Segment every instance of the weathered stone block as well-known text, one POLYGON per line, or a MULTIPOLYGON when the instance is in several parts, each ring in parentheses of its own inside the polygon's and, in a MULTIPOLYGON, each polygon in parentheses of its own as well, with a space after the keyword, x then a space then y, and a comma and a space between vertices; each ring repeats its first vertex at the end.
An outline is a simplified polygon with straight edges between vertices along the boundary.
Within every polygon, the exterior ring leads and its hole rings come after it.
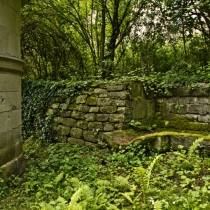
POLYGON ((82 129, 78 128, 71 128, 70 132, 70 136, 75 138, 79 139, 83 137, 83 133, 82 129))
POLYGON ((78 107, 78 111, 83 112, 89 112, 90 107, 86 105, 82 104, 81 103, 78 107))
POLYGON ((95 121, 96 117, 96 114, 92 113, 87 113, 89 114, 85 114, 84 119, 85 117, 85 120, 89 122, 90 121, 95 121))
POLYGON ((91 130, 96 129, 99 130, 97 129, 102 130, 103 128, 103 124, 100 122, 89 122, 88 125, 88 129, 91 130))
POLYGON ((69 105, 68 106, 68 110, 75 111, 79 110, 78 109, 78 105, 74 103, 73 103, 69 105))
POLYGON ((121 100, 129 98, 128 97, 128 95, 126 91, 120 91, 118 92, 111 92, 107 95, 111 98, 114 99, 120 99, 121 100))
POLYGON ((53 120, 53 122, 58 123, 58 117, 54 117, 53 120))
POLYGON ((189 87, 177 87, 179 88, 175 88, 171 90, 171 91, 174 97, 175 96, 183 96, 181 97, 186 96, 191 96, 190 91, 191 93, 191 88, 189 87))
POLYGON ((197 97, 172 97, 177 99, 175 102, 175 99, 173 103, 182 105, 191 104, 199 104, 199 98, 197 97))
POLYGON ((14 129, 15 128, 20 127, 21 123, 21 110, 15 110, 13 111, 0 113, 0 133, 3 132, 14 129))
POLYGON ((144 91, 142 86, 141 82, 131 82, 130 87, 130 92, 129 96, 130 94, 130 99, 135 101, 138 100, 145 99, 144 91))
POLYGON ((117 110, 116 106, 106 106, 104 107, 100 107, 100 112, 103 113, 115 113, 117 110))
MULTIPOLYGON (((9 92, 21 92, 21 76, 16 74, 12 75, 14 74, 7 73, 9 74, 6 73, 2 74, 1 73, 0 80, 0 91, 4 92, 6 90, 9 92)), ((1 52, 1 47, 0 50, 1 52)), ((0 29, 2 29, 1 27, 0 29)))
POLYGON ((124 122, 125 118, 126 117, 122 114, 110 114, 109 121, 111 122, 115 122, 113 123, 118 122, 119 123, 124 122))
POLYGON ((81 139, 73 138, 71 137, 67 139, 67 142, 70 144, 76 144, 81 146, 85 145, 85 141, 81 139))
POLYGON ((98 96, 99 95, 94 94, 90 96, 89 96, 86 101, 86 105, 96 105, 97 104, 98 96))
POLYGON ((202 88, 199 87, 195 88, 190 91, 190 95, 193 96, 197 96, 201 97, 205 96, 208 97, 209 95, 209 88, 202 88))
POLYGON ((4 112, 14 110, 21 109, 21 96, 20 92, 0 92, 0 112, 4 112))
POLYGON ((61 109, 66 110, 68 106, 69 105, 65 103, 61 103, 60 106, 61 109))
POLYGON ((100 88, 96 88, 95 90, 94 88, 94 93, 101 94, 107 94, 107 90, 105 89, 100 88))
POLYGON ((107 86, 107 90, 111 92, 112 91, 119 91, 126 90, 126 85, 124 84, 110 84, 107 86))
POLYGON ((99 107, 90 107, 89 113, 90 112, 96 113, 99 112, 99 107))
POLYGON ((171 149, 176 150, 178 150, 178 146, 180 145, 184 146, 184 149, 188 149, 197 138, 198 137, 192 136, 170 136, 170 141, 171 149))
POLYGON ((47 116, 52 115, 53 115, 54 110, 52 109, 48 109, 46 112, 46 114, 47 116))
POLYGON ((99 98, 107 98, 108 96, 108 94, 99 94, 99 98))
POLYGON ((80 120, 76 122, 76 127, 83 129, 87 129, 88 127, 88 122, 84 120, 80 120))
POLYGON ((79 119, 84 119, 84 113, 83 112, 73 111, 71 115, 72 118, 79 119))
POLYGON ((210 107, 210 105, 198 105, 190 104, 188 107, 188 113, 192 114, 196 114, 207 115, 205 114, 209 113, 210 107))
POLYGON ((169 107, 169 112, 176 114, 187 114, 188 112, 188 105, 178 104, 168 104, 170 108, 169 107))
POLYGON ((72 118, 58 118, 58 123, 62 124, 68 127, 74 127, 76 124, 76 120, 72 118))
POLYGON ((67 110, 60 110, 60 116, 63 117, 70 117, 72 112, 67 110))
POLYGON ((128 115, 129 114, 130 116, 131 113, 131 109, 126 107, 118 107, 117 110, 118 115, 119 114, 123 114, 128 115))
POLYGON ((192 114, 185 114, 183 115, 179 115, 181 116, 192 122, 194 122, 198 121, 198 116, 200 115, 192 114))
POLYGON ((58 103, 53 103, 51 106, 52 109, 58 109, 60 104, 58 103))
POLYGON ((98 98, 97 105, 98 106, 108 106, 112 105, 112 100, 109 98, 98 98))
POLYGON ((133 101, 132 104, 132 109, 133 107, 132 114, 132 119, 135 120, 141 120, 142 118, 146 118, 147 116, 147 102, 145 101, 133 101))
POLYGON ((93 132, 88 130, 86 130, 83 132, 83 136, 86 141, 92 142, 96 143, 97 142, 97 138, 93 132))
POLYGON ((62 117, 57 117, 57 123, 63 124, 64 118, 62 117))
POLYGON ((209 106, 210 102, 210 97, 199 97, 198 99, 198 103, 201 104, 208 104, 209 106))
POLYGON ((96 120, 100 122, 103 121, 104 122, 109 120, 109 114, 97 114, 96 116, 96 120))
POLYGON ((119 107, 130 107, 131 105, 131 101, 127 100, 113 100, 113 105, 115 105, 119 107))
POLYGON ((170 145, 169 136, 158 136, 149 144, 151 144, 151 148, 153 148, 159 151, 160 152, 166 152, 170 150, 170 145))
POLYGON ((9 162, 14 159, 14 158, 19 156, 22 152, 22 145, 21 141, 17 141, 16 143, 5 148, 1 150, 0 151, 0 166, 1 166, 9 162))
POLYGON ((58 125, 58 134, 62 136, 65 136, 69 134, 70 130, 70 128, 62 125, 58 125))
POLYGON ((88 95, 81 95, 77 97, 76 100, 76 104, 84 104, 86 102, 87 96, 88 95))
POLYGON ((22 139, 21 130, 21 126, 15 129, 6 131, 1 133, 0 138, 0 150, 4 149, 5 148, 11 146, 9 145, 14 145, 17 141, 21 141, 22 139))
POLYGON ((197 120, 198 118, 198 122, 206 123, 210 123, 210 115, 208 114, 209 115, 201 116, 199 114, 197 120))
POLYGON ((104 125, 104 129, 102 129, 106 132, 110 131, 114 131, 115 127, 115 125, 111 123, 105 123, 104 125))

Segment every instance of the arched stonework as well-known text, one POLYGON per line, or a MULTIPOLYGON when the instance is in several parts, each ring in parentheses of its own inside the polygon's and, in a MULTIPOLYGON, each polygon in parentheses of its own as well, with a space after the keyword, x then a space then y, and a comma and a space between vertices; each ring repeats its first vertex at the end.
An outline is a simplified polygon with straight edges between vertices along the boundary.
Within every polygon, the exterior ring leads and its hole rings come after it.
POLYGON ((9 173, 20 174, 24 171, 24 165, 22 149, 21 118, 21 78, 23 65, 23 61, 21 60, 20 45, 20 13, 21 7, 28 1, 26 0, 6 0, 0 0, 0 166, 3 171, 3 177, 9 173))

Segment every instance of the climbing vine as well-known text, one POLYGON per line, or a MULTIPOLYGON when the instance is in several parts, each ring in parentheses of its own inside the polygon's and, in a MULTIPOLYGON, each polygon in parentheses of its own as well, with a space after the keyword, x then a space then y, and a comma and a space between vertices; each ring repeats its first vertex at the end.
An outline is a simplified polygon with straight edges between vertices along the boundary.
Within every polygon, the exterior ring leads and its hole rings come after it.
POLYGON ((112 80, 105 80, 101 81, 93 79, 82 81, 72 82, 67 80, 63 80, 58 82, 48 81, 38 80, 40 81, 28 80, 23 80, 22 85, 22 108, 23 130, 23 138, 26 139, 30 136, 38 137, 40 140, 47 141, 51 141, 50 137, 53 117, 52 115, 46 115, 46 112, 53 102, 60 99, 63 101, 70 102, 73 97, 79 94, 81 90, 85 90, 85 87, 90 87, 91 83, 95 88, 95 85, 103 83, 125 83, 129 84, 129 81, 137 81, 141 82, 145 90, 146 94, 152 93, 155 95, 159 93, 159 92, 167 94, 171 88, 175 88, 181 86, 187 86, 193 89, 199 83, 210 83, 210 64, 203 69, 195 69, 195 73, 191 75, 186 72, 191 71, 191 67, 184 63, 181 65, 180 63, 175 69, 171 70, 164 74, 160 72, 153 72, 148 76, 137 71, 132 72, 131 74, 125 77, 119 77, 112 80))
POLYGON ((45 141, 51 141, 51 129, 52 125, 53 115, 46 115, 47 110, 51 104, 60 98, 68 102, 71 98, 79 93, 86 85, 90 84, 91 81, 76 82, 72 83, 68 81, 63 81, 57 82, 38 80, 40 81, 24 80, 22 82, 22 110, 23 138, 26 139, 31 136, 39 139, 45 141))

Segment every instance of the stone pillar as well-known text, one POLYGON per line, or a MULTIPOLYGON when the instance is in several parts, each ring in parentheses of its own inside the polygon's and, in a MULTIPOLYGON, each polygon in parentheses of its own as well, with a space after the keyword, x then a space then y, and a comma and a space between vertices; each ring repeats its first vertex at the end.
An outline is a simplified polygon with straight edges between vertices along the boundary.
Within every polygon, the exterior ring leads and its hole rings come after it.
POLYGON ((0 173, 0 176, 5 177, 11 173, 17 174, 21 174, 24 169, 24 165, 22 147, 21 120, 21 77, 23 70, 23 61, 21 60, 20 45, 20 15, 21 5, 25 5, 26 1, 16 0, 0 0, 0 166, 3 171, 2 176, 0 173))

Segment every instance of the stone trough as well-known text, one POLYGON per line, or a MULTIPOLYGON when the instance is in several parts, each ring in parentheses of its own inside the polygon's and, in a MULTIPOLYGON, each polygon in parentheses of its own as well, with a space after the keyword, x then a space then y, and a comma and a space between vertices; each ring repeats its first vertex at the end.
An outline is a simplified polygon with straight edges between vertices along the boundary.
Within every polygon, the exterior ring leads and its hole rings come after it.
POLYGON ((161 152, 165 152, 171 150, 178 150, 178 146, 181 145, 183 146, 183 149, 188 149, 193 143, 196 139, 200 138, 204 139, 203 140, 200 145, 200 148, 205 148, 207 152, 210 152, 210 136, 208 136, 197 134, 187 133, 175 132, 167 131, 152 133, 150 134, 140 135, 132 131, 128 130, 128 131, 119 130, 117 131, 104 133, 103 138, 104 142, 105 140, 109 146, 114 148, 125 147, 129 145, 139 145, 137 144, 145 145, 149 144, 151 148, 155 149, 161 152))

